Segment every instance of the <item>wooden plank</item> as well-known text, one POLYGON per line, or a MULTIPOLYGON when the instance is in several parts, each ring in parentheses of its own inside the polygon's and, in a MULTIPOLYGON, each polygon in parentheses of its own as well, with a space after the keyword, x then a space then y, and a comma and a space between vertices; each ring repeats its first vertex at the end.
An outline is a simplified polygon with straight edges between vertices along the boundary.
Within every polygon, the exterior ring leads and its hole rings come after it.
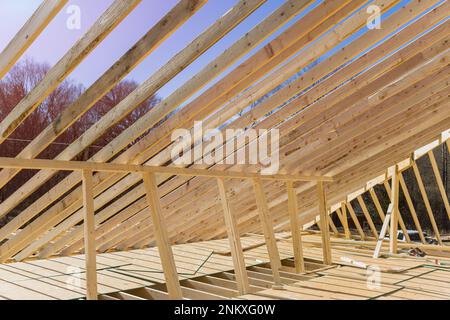
POLYGON ((361 226, 359 222, 358 218, 354 210, 350 201, 346 201, 346 206, 354 223, 359 235, 363 241, 365 239, 365 235, 364 231, 361 226))
MULTIPOLYGON (((139 105, 138 101, 142 101, 151 96, 172 77, 179 73, 206 50, 227 33, 235 25, 256 9, 262 0, 253 0, 251 1, 241 1, 228 12, 219 19, 187 46, 171 59, 131 94, 108 112, 102 119, 89 129, 58 156, 59 160, 69 159, 83 150, 91 143, 102 134, 101 128, 110 126, 120 120, 122 114, 133 109, 139 105)), ((41 133, 38 138, 21 151, 18 157, 29 158, 43 150, 50 141, 49 136, 56 138, 55 131, 59 133, 69 124, 67 117, 75 122, 74 114, 80 115, 80 110, 85 110, 89 104, 93 104, 91 93, 95 96, 101 96, 99 87, 104 87, 103 80, 112 78, 116 80, 117 65, 116 64, 108 71, 70 107, 66 108, 62 114, 41 133)), ((165 28, 170 27, 175 20, 181 23, 181 18, 186 18, 186 8, 182 7, 184 3, 180 2, 161 22, 165 28), (174 15, 177 19, 170 19, 174 15), (183 13, 179 13, 181 8, 183 13), (167 24, 167 20, 172 22, 167 24)), ((20 188, 20 192, 27 194, 36 188, 44 180, 49 178, 51 174, 39 172, 27 184, 20 188)), ((15 200, 10 197, 0 205, 0 212, 7 212, 20 201, 20 197, 14 196, 15 200)), ((6 183, 13 175, 13 168, 0 171, 0 183, 6 183)), ((21 221, 31 219, 39 210, 36 202, 34 210, 28 210, 22 213, 21 221)), ((21 226, 18 225, 19 219, 15 219, 7 225, 9 234, 21 226)), ((191 10, 196 11, 203 2, 197 2, 196 6, 187 6, 188 14, 192 14, 191 10)), ((127 55, 141 50, 139 43, 128 51, 127 55)), ((128 57, 124 56, 126 70, 128 73, 130 61, 128 57)), ((148 42, 148 36, 143 36, 144 43, 148 42)), ((63 189, 57 188, 56 193, 60 194, 63 189)), ((103 191, 96 187, 95 194, 103 191)), ((156 28, 160 37, 163 33, 156 28)), ((147 35, 151 35, 154 28, 147 35)), ((45 221, 50 221, 46 217, 45 221)))
MULTIPOLYGON (((450 279, 448 272, 418 267, 424 262, 409 258, 389 258, 378 260, 370 258, 370 252, 356 254, 349 250, 339 248, 333 251, 333 260, 342 264, 341 257, 350 257, 367 265, 377 264, 382 268, 412 268, 401 273, 390 273, 382 272, 380 288, 367 288, 368 275, 365 270, 346 266, 329 270, 316 271, 323 277, 317 277, 313 274, 307 275, 299 275, 287 272, 280 272, 285 290, 270 290, 270 294, 285 299, 309 298, 316 299, 365 299, 386 295, 404 285, 409 290, 421 291, 436 295, 448 296, 450 279), (298 294, 290 295, 291 291, 298 294)), ((30 298, 35 299, 53 298, 60 299, 76 298, 78 294, 66 292, 64 285, 71 276, 46 274, 44 278, 42 270, 58 272, 53 270, 65 270, 64 265, 83 266, 82 256, 32 261, 42 267, 31 270, 28 263, 17 263, 1 266, 0 271, 0 280, 6 297, 16 299, 30 298), (35 274, 21 271, 24 265, 35 274), (55 264, 61 264, 61 268, 55 268, 55 264), (12 285, 15 280, 17 284, 12 285)), ((203 276, 186 282, 183 291, 185 296, 193 299, 208 298, 221 299, 233 297, 237 294, 234 274, 214 271, 213 275, 203 276)), ((166 287, 163 283, 154 288, 145 288, 145 281, 138 287, 131 286, 119 278, 113 278, 114 273, 110 272, 110 276, 101 276, 101 293, 120 299, 168 299, 169 295, 163 291, 166 287)), ((161 267, 155 248, 110 254, 102 254, 103 262, 112 261, 111 266, 121 265, 115 257, 121 256, 122 261, 143 261, 158 260, 159 268, 161 267)), ((215 249, 222 250, 227 246, 225 239, 205 242, 180 245, 176 246, 178 252, 186 252, 186 257, 193 257, 198 251, 205 255, 215 249)), ((253 288, 250 294, 260 294, 260 289, 270 287, 271 271, 266 267, 256 266, 251 268, 250 282, 259 288, 253 288)), ((321 259, 321 248, 306 247, 305 256, 310 259, 321 259)), ((143 272, 133 274, 141 277, 153 269, 150 265, 140 268, 143 272)), ((320 235, 305 235, 306 240, 320 243, 320 235)), ((243 237, 247 245, 252 241, 258 241, 259 237, 243 237)), ((81 276, 81 290, 85 285, 84 272, 81 276)), ((290 249, 292 244, 285 241, 282 247, 290 249)), ((364 242, 352 241, 356 245, 368 245, 364 242)), ((137 264, 125 268, 137 269, 137 264)), ((217 257, 223 260, 232 260, 226 257, 217 257)), ((222 266, 227 269, 231 267, 222 266)))
POLYGON ((436 238, 439 244, 442 245, 442 241, 440 233, 430 204, 425 187, 423 181, 421 177, 420 171, 415 161, 412 164, 413 171, 417 182, 418 184, 421 195, 424 202, 425 207, 433 230, 436 238))
POLYGON ((280 257, 274 233, 273 228, 272 222, 267 204, 266 196, 260 179, 256 178, 253 181, 253 188, 259 213, 260 220, 266 243, 267 250, 270 258, 270 262, 274 281, 275 285, 279 286, 282 284, 280 277, 279 270, 282 264, 281 263, 280 257))
POLYGON ((222 296, 212 293, 202 291, 191 288, 185 287, 183 285, 182 289, 183 295, 187 298, 193 300, 222 300, 227 299, 226 297, 222 296))
POLYGON ((375 226, 369 212, 365 203, 361 195, 360 194, 357 198, 357 200, 367 220, 372 233, 375 238, 378 238, 378 234, 375 226))
POLYGON ((449 220, 450 218, 450 206, 449 201, 447 196, 447 192, 444 186, 441 176, 434 154, 432 150, 431 150, 427 153, 431 164, 435 179, 439 189, 449 220))
POLYGON ((337 236, 339 235, 339 231, 338 231, 336 226, 335 225, 331 216, 330 210, 328 210, 327 213, 327 218, 330 229, 332 230, 336 237, 337 236))
MULTIPOLYGON (((196 88, 193 83, 202 83, 203 87, 206 76, 215 76, 217 72, 226 68, 228 62, 229 64, 240 55, 243 54, 238 50, 250 50, 251 47, 267 36, 266 32, 270 33, 274 31, 282 24, 281 21, 284 23, 294 16, 308 1, 298 1, 290 1, 286 3, 273 13, 269 18, 264 21, 232 47, 232 49, 225 51, 219 58, 212 62, 199 74, 181 88, 172 96, 166 101, 164 101, 159 105, 168 112, 167 105, 171 105, 175 109, 174 101, 184 100, 187 99, 186 94, 186 87, 190 93, 192 88, 196 88)), ((154 114, 161 114, 159 106, 147 114, 150 119, 141 119, 140 124, 148 126, 150 121, 156 123, 158 119, 154 119, 154 114)), ((110 157, 111 153, 108 151, 102 156, 110 157)), ((128 140, 122 139, 122 143, 128 144, 128 140)), ((266 50, 262 50, 262 54, 267 55, 266 50)), ((211 101, 211 97, 208 96, 207 101, 211 101)), ((177 114, 169 120, 179 116, 177 114)), ((132 133, 138 132, 134 128, 132 133)), ((96 160, 100 157, 97 153, 96 160)), ((129 135, 122 136, 129 138, 129 135)), ((243 71, 239 67, 239 72, 243 71)), ((142 129, 143 133, 147 129, 142 129)), ((224 90, 221 88, 220 93, 224 90)), ((233 86, 235 84, 233 79, 233 86)))
POLYGON ((234 268, 236 276, 236 280, 238 288, 239 293, 242 295, 249 293, 249 285, 244 257, 241 243, 239 231, 237 228, 236 218, 235 218, 230 206, 227 196, 225 185, 222 179, 218 178, 217 181, 221 203, 223 208, 225 224, 227 225, 227 230, 231 254, 233 261, 234 268))
POLYGON ((107 172, 136 173, 156 173, 166 175, 195 176, 201 177, 218 178, 252 179, 257 178, 262 180, 283 181, 324 181, 329 182, 334 181, 332 177, 316 175, 276 174, 265 175, 249 172, 224 171, 174 167, 141 165, 121 164, 93 162, 79 161, 68 161, 40 159, 21 159, 4 157, 0 157, 0 168, 32 169, 61 171, 81 171, 86 170, 107 172))
POLYGON ((288 209, 289 213, 293 247, 294 257, 295 269, 297 273, 301 273, 305 272, 305 268, 303 254, 303 247, 301 237, 301 228, 298 217, 299 213, 298 209, 297 196, 292 182, 287 182, 286 185, 288 196, 288 209))
POLYGON ((0 54, 0 81, 22 55, 53 19, 56 15, 64 6, 67 2, 67 0, 44 0, 15 36, 8 44, 0 54))
POLYGON ((328 223, 327 216, 327 204, 325 192, 323 182, 318 181, 317 185, 318 203, 318 208, 320 217, 321 231, 322 242, 323 258, 323 263, 326 265, 332 265, 331 250, 330 239, 328 223))
POLYGON ((183 281, 181 286, 201 291, 221 296, 228 298, 236 297, 238 295, 238 291, 224 287, 215 285, 213 284, 202 282, 195 279, 188 279, 183 281))
POLYGON ((170 246, 168 234, 163 219, 162 209, 158 193, 158 189, 155 176, 153 173, 144 173, 143 175, 144 183, 147 194, 147 201, 150 208, 150 212, 152 217, 156 240, 167 285, 168 292, 171 299, 182 299, 182 293, 179 281, 176 267, 171 246, 170 246))
POLYGON ((347 211, 346 202, 341 202, 341 213, 343 225, 345 236, 346 239, 351 239, 351 235, 348 224, 348 220, 347 211))
MULTIPOLYGON (((405 236, 407 242, 411 242, 409 235, 407 232, 406 226, 404 223, 401 213, 399 209, 398 216, 398 222, 405 236)), ((387 180, 384 181, 384 186, 388 195, 388 196, 392 203, 392 190, 387 180)))
POLYGON ((380 234, 378 238, 376 246, 374 251, 373 258, 379 258, 381 249, 382 248, 382 244, 388 229, 389 224, 391 220, 391 215, 393 210, 393 206, 391 202, 388 208, 387 213, 385 216, 382 227, 380 231, 380 234))
POLYGON ((86 300, 98 300, 97 283, 97 268, 96 257, 95 234, 94 201, 93 194, 92 171, 83 170, 82 177, 83 182, 82 186, 83 190, 84 216, 84 231, 86 275, 86 300))
POLYGON ((129 291, 128 293, 136 296, 141 297, 147 300, 169 300, 169 297, 167 293, 163 291, 148 287, 146 288, 141 288, 134 290, 129 291))
POLYGON ((397 247, 398 240, 397 236, 399 215, 399 169, 398 165, 394 165, 394 173, 392 174, 391 181, 392 184, 391 189, 391 196, 390 196, 392 207, 392 213, 390 219, 390 242, 389 240, 390 246, 390 253, 393 254, 397 253, 398 248, 397 247))

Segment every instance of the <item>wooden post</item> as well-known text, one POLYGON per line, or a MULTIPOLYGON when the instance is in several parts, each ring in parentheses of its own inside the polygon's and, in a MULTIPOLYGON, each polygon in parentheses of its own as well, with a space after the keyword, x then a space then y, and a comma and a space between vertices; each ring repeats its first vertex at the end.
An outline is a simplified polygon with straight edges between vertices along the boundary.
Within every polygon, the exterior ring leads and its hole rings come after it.
POLYGON ((305 267, 304 262, 302 242, 301 236, 299 219, 298 214, 298 207, 297 196, 293 187, 293 182, 291 181, 286 182, 288 197, 288 208, 290 219, 293 247, 295 267, 296 273, 301 273, 305 272, 305 267))
POLYGON ((229 204, 227 197, 224 181, 222 178, 217 178, 218 187, 221 201, 224 213, 224 218, 227 229, 227 232, 230 246, 230 250, 232 257, 235 273, 238 290, 241 295, 249 293, 249 283, 247 274, 246 270, 246 266, 241 243, 240 239, 240 235, 238 230, 236 220, 229 204))
POLYGON ((82 170, 82 186, 84 210, 84 239, 85 253, 86 275, 86 300, 97 300, 98 298, 97 288, 96 255, 95 234, 94 199, 93 192, 92 171, 88 170, 82 170))
POLYGON ((323 261, 325 265, 331 265, 332 263, 331 251, 330 240, 329 229, 327 217, 327 210, 326 197, 324 187, 322 181, 318 181, 317 186, 318 191, 319 209, 321 229, 322 240, 323 256, 323 261))
POLYGON ((256 199, 258 209, 260 218, 268 252, 275 285, 278 286, 282 285, 280 276, 279 271, 281 264, 279 253, 273 229, 273 224, 269 212, 266 196, 264 192, 260 178, 254 178, 253 183, 256 199))
POLYGON ((365 240, 365 234, 363 229, 358 219, 350 201, 346 201, 346 206, 349 213, 354 223, 359 235, 360 235, 361 239, 361 240, 365 240))
MULTIPOLYGON (((374 189, 375 188, 371 188, 369 191, 376 209, 381 220, 382 221, 384 222, 385 220, 385 215, 382 209, 381 205, 374 189)), ((389 232, 389 225, 387 228, 387 232, 389 232)))
POLYGON ((347 211, 346 202, 341 202, 341 206, 342 218, 343 226, 346 240, 351 238, 351 235, 348 224, 348 220, 347 211))
POLYGON ((399 205, 399 170, 398 165, 395 165, 394 172, 392 176, 391 197, 392 209, 392 213, 390 219, 390 253, 393 254, 397 253, 397 239, 398 227, 399 205))
POLYGON ((158 193, 156 178, 154 173, 143 173, 144 186, 146 190, 146 196, 150 209, 156 241, 161 260, 163 270, 165 277, 168 292, 170 299, 182 299, 182 294, 175 262, 173 255, 172 249, 170 245, 166 227, 165 227, 162 214, 162 209, 158 193))

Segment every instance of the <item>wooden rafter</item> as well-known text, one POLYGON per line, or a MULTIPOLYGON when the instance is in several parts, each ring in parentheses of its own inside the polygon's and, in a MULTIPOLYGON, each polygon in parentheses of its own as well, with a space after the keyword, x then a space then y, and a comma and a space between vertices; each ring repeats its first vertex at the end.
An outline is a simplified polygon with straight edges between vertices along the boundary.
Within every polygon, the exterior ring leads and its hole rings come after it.
POLYGON ((0 80, 5 75, 21 56, 35 40, 67 2, 67 0, 44 0, 33 14, 0 54, 0 80))

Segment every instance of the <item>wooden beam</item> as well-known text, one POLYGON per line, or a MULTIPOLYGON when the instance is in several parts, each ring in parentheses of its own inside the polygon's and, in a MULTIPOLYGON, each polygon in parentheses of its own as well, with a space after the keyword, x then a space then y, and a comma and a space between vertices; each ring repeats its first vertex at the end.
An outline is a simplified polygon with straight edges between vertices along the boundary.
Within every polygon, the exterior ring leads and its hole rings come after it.
POLYGON ((161 262, 165 277, 168 293, 170 298, 179 300, 182 299, 182 294, 175 262, 166 227, 164 223, 161 204, 159 198, 155 175, 154 173, 144 173, 143 176, 144 184, 146 191, 146 196, 150 211, 153 223, 156 241, 161 260, 161 262))
POLYGON ((361 195, 360 194, 357 198, 357 200, 367 220, 372 233, 375 238, 378 238, 378 234, 375 226, 369 212, 365 203, 361 195))
POLYGON ((351 235, 348 224, 348 220, 347 211, 346 202, 341 202, 341 213, 343 226, 344 230, 345 238, 347 239, 351 239, 351 235))
MULTIPOLYGON (((341 208, 336 208, 336 210, 334 211, 336 214, 342 227, 344 226, 344 223, 342 217, 342 213, 340 209, 341 208)), ((344 236, 345 234, 345 229, 344 231, 344 236)))
POLYGON ((241 243, 240 236, 237 226, 236 220, 230 206, 228 199, 224 182, 224 180, 220 178, 217 178, 217 182, 224 215, 225 225, 226 223, 231 255, 233 262, 236 277, 236 281, 239 293, 242 295, 250 292, 249 282, 246 269, 246 265, 241 243))
POLYGON ((321 230, 322 242, 323 257, 323 261, 325 265, 331 265, 332 263, 331 251, 330 240, 329 229, 327 217, 327 205, 325 192, 323 182, 319 181, 317 184, 318 201, 318 205, 320 217, 321 230))
POLYGON ((365 238, 365 234, 363 229, 353 208, 350 201, 346 201, 346 206, 350 215, 361 238, 363 241, 365 238))
POLYGON ((84 232, 86 275, 86 300, 98 300, 97 283, 96 256, 95 233, 94 201, 93 194, 92 171, 86 170, 82 170, 84 214, 84 232))
POLYGON ((301 236, 301 227, 299 221, 299 216, 297 197, 295 190, 293 186, 293 182, 289 181, 286 184, 288 196, 288 208, 290 220, 294 258, 295 269, 297 273, 301 273, 305 272, 305 269, 303 253, 303 248, 301 236))
POLYGON ((399 169, 398 165, 394 165, 394 172, 391 179, 392 180, 391 195, 392 213, 390 219, 390 254, 396 254, 398 249, 397 243, 397 239, 399 208, 399 169))
POLYGON ((447 192, 444 186, 438 166, 432 149, 428 153, 429 158, 435 178, 446 210, 449 220, 450 218, 450 206, 449 201, 447 196, 447 192))
POLYGON ((423 234, 423 231, 419 220, 413 203, 409 193, 409 191, 402 173, 399 174, 400 181, 399 179, 401 189, 402 189, 409 208, 411 214, 416 227, 416 229, 419 233, 419 236, 421 240, 425 245, 426 241, 426 240, 423 234))
MULTIPOLYGON (((431 140, 435 139, 436 135, 439 134, 449 126, 444 123, 449 120, 447 118, 442 120, 437 128, 430 128, 433 132, 428 131, 428 135, 423 136, 423 133, 416 133, 412 136, 408 135, 403 139, 408 139, 399 144, 395 145, 387 151, 394 151, 399 149, 402 151, 398 154, 389 154, 385 155, 380 159, 378 156, 367 164, 363 162, 360 166, 363 168, 355 168, 349 171, 349 177, 353 177, 355 174, 355 170, 363 171, 366 178, 361 178, 361 175, 356 182, 345 176, 339 175, 340 182, 339 187, 348 190, 352 190, 348 188, 357 188, 355 185, 359 186, 364 185, 367 180, 371 176, 378 175, 386 164, 391 163, 393 158, 399 161, 403 160, 411 151, 414 148, 418 145, 427 143, 431 140), (375 170, 371 167, 378 162, 379 163, 375 170), (402 147, 402 144, 406 144, 406 147, 402 147), (415 140, 419 138, 423 140, 415 140), (345 185, 342 184, 345 180, 345 185)), ((333 190, 335 199, 337 197, 343 197, 337 190, 333 190)), ((311 193, 303 194, 303 197, 311 197, 311 193)), ((414 121, 411 125, 416 125, 418 121, 414 121)), ((312 215, 312 210, 310 210, 310 215, 312 215)), ((440 118, 443 115, 439 115, 440 118)), ((444 107, 444 109, 448 107, 444 107)))
MULTIPOLYGON (((299 28, 300 26, 300 30, 297 32, 293 32, 291 33, 297 36, 299 31, 300 32, 301 32, 305 29, 304 24, 300 23, 299 28)), ((326 13, 330 12, 331 13, 334 9, 332 10, 323 8, 323 12, 320 13, 326 12, 326 13)), ((311 35, 308 35, 308 37, 303 37, 309 41, 313 38, 315 38, 311 35)), ((277 44, 277 48, 278 46, 278 39, 275 39, 274 44, 277 44)), ((343 10, 342 14, 346 13, 346 14, 350 11, 346 10, 343 10)), ((276 48, 274 47, 276 46, 269 45, 271 46, 267 45, 272 49, 276 48)), ((253 98, 251 99, 256 98, 252 95, 249 95, 253 98)), ((320 26, 322 27, 324 25, 323 22, 320 26)), ((328 3, 328 5, 332 4, 334 5, 336 4, 330 3, 328 3)), ((211 100, 211 97, 208 97, 208 100, 211 100)), ((352 2, 352 6, 355 3, 357 2, 352 2)), ((174 119, 173 118, 168 120, 170 121, 174 119)), ((159 157, 156 157, 152 159, 153 161, 154 159, 159 157)), ((327 23, 329 23, 329 20, 327 20, 327 23)), ((177 123, 177 126, 179 126, 179 123, 177 123)), ((214 93, 212 96, 215 97, 214 93)), ((243 69, 239 68, 237 68, 241 70, 243 69)), ((222 116, 224 114, 221 114, 221 118, 222 116)), ((183 113, 183 117, 184 119, 184 115, 183 113)), ((153 136, 152 134, 150 138, 153 136)), ((320 7, 316 8, 319 9, 319 8, 320 7)), ((316 35, 316 33, 313 34, 316 35)), ((263 54, 266 55, 266 53, 263 54)), ((254 58, 249 58, 252 59, 254 58)), ((244 101, 246 104, 245 100, 244 101)), ((181 118, 180 121, 182 120, 181 118)))
POLYGON ((128 0, 130 1, 115 0, 112 4, 101 16, 94 24, 56 64, 47 72, 45 76, 14 108, 0 123, 0 143, 3 143, 5 140, 40 104, 71 72, 75 68, 91 53, 94 49, 142 0, 128 0))
POLYGON ((11 68, 45 28, 56 15, 64 6, 68 0, 44 0, 37 9, 0 54, 0 81, 11 68))
POLYGON ((272 220, 270 216, 269 210, 265 193, 263 189, 262 182, 260 178, 254 178, 253 181, 254 193, 255 191, 256 202, 259 213, 260 220, 262 227, 270 260, 271 267, 275 285, 278 286, 282 285, 279 270, 282 266, 278 249, 274 233, 272 220))
POLYGON ((373 258, 378 258, 380 255, 380 253, 385 236, 387 232, 390 221, 393 208, 392 202, 388 208, 387 213, 384 218, 382 227, 380 231, 380 234, 378 238, 376 246, 374 251, 373 258))
POLYGON ((291 175, 278 174, 270 175, 264 175, 256 173, 229 171, 222 171, 214 170, 156 166, 103 163, 96 162, 74 161, 49 160, 45 159, 24 159, 0 157, 0 168, 32 169, 49 170, 76 171, 88 170, 105 172, 138 173, 155 173, 167 175, 193 176, 216 178, 225 178, 248 179, 259 178, 263 180, 294 181, 333 181, 332 177, 308 175, 299 175, 295 174, 291 175))

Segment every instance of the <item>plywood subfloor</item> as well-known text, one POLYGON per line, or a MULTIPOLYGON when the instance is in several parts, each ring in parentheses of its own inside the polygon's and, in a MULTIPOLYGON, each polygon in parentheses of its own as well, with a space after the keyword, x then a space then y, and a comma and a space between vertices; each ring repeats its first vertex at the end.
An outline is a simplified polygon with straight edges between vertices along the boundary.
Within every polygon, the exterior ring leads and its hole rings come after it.
MULTIPOLYGON (((293 275, 287 271, 282 275, 288 280, 283 290, 265 289, 242 296, 230 296, 239 299, 265 299, 328 300, 401 299, 450 299, 450 268, 439 266, 424 259, 395 258, 381 259, 372 259, 369 251, 347 249, 333 249, 333 266, 312 271, 306 276, 293 275), (379 267, 382 271, 375 273, 353 266, 347 259, 379 267), (385 271, 390 269, 398 271, 394 273, 385 271)), ((79 299, 84 297, 85 287, 84 255, 37 260, 0 265, 0 299, 79 299)), ((146 287, 153 287, 165 282, 157 248, 149 248, 137 250, 99 254, 97 258, 98 284, 99 294, 107 294, 123 292, 146 287)), ((215 253, 229 250, 228 239, 210 241, 172 246, 180 279, 195 279, 192 281, 201 281, 202 276, 213 275, 226 271, 230 277, 233 268, 231 256, 215 253)), ((269 262, 267 251, 264 245, 252 247, 262 243, 263 237, 256 235, 242 237, 243 248, 249 276, 256 276, 270 284, 270 270, 257 266, 269 262)), ((312 243, 321 241, 318 235, 305 235, 304 255, 311 262, 319 267, 322 260, 322 248, 312 243)), ((292 258, 292 244, 290 239, 282 239, 277 242, 282 260, 292 258)))

